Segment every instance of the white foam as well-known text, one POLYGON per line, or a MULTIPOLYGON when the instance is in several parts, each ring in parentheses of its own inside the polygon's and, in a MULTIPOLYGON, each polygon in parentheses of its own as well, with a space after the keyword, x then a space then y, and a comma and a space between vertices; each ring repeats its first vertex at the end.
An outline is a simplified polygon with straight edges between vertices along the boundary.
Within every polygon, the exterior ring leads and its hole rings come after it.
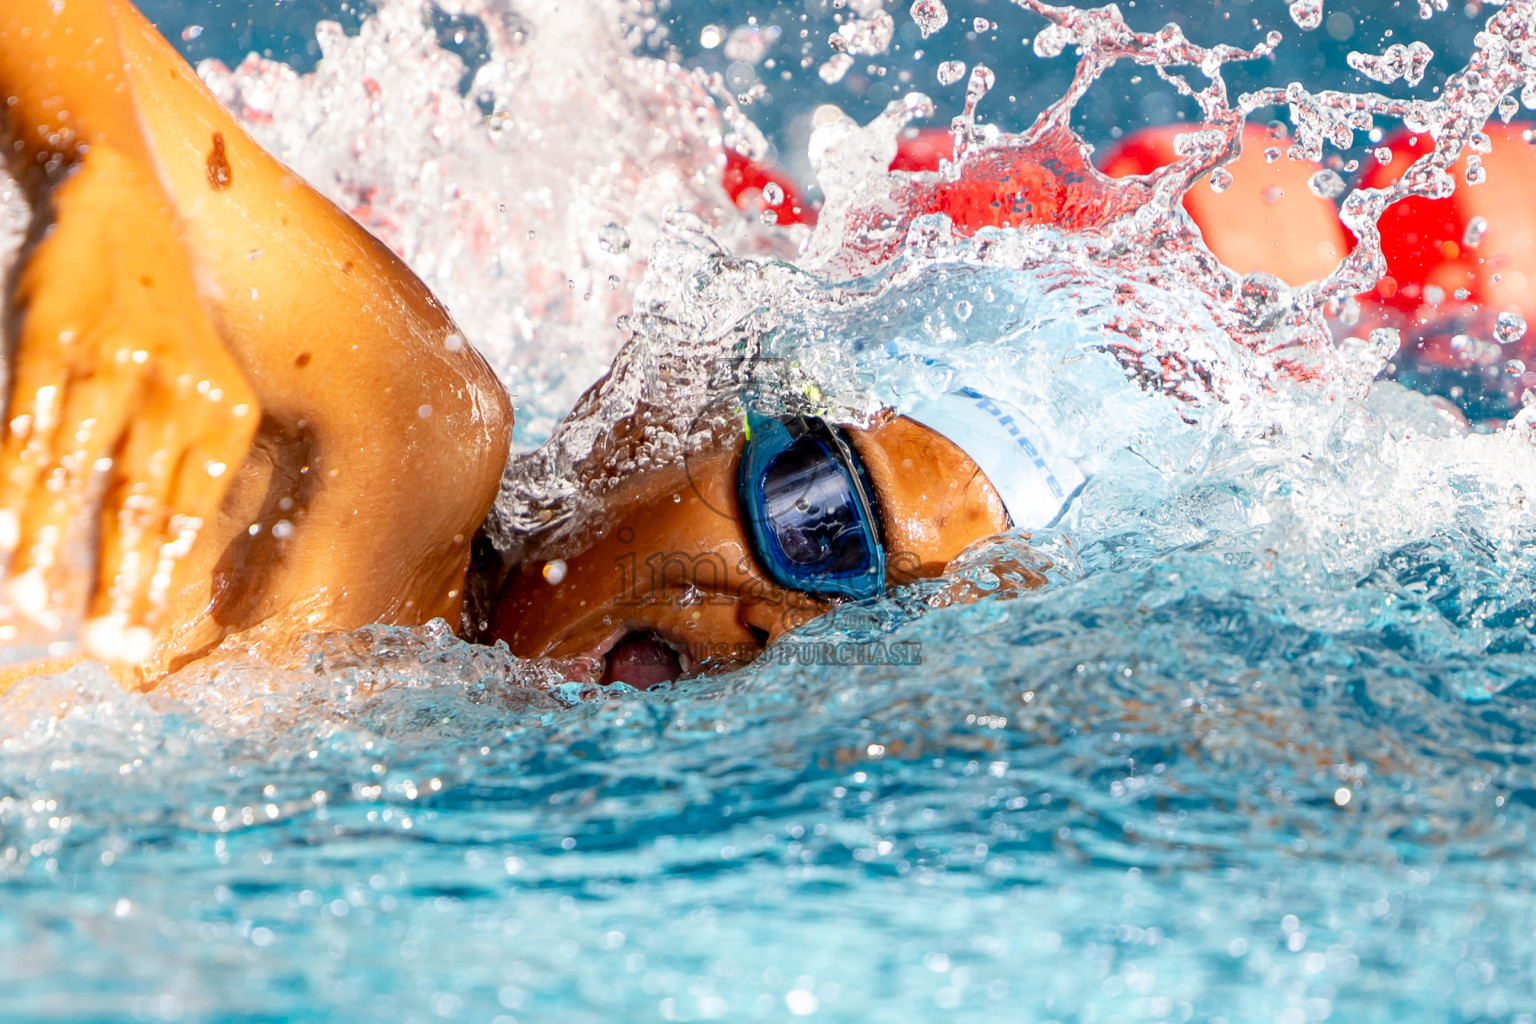
POLYGON ((771 246, 776 235, 751 222, 731 205, 719 182, 726 124, 703 76, 632 53, 634 18, 620 2, 509 5, 469 0, 450 6, 453 13, 478 16, 487 28, 493 56, 476 74, 468 96, 459 95, 463 65, 438 46, 420 0, 385 0, 355 38, 322 21, 317 35, 325 58, 313 74, 299 75, 282 65, 251 56, 234 72, 213 61, 201 65, 201 76, 258 140, 400 254, 443 302, 516 396, 520 438, 540 438, 605 369, 626 337, 615 321, 631 309, 634 292, 668 209, 690 210, 746 248, 771 246), (615 224, 629 243, 615 246, 615 224))

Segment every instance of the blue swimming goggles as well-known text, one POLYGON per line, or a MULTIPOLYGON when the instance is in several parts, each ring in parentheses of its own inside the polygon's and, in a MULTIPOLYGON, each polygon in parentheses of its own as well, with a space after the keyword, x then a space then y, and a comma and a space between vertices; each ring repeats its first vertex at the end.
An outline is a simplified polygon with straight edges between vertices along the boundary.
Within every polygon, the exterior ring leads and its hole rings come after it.
POLYGON ((812 416, 772 418, 747 410, 747 442, 738 467, 738 499, 756 557, 772 581, 783 588, 812 594, 862 599, 884 593, 885 558, 871 486, 861 460, 843 432, 812 416))

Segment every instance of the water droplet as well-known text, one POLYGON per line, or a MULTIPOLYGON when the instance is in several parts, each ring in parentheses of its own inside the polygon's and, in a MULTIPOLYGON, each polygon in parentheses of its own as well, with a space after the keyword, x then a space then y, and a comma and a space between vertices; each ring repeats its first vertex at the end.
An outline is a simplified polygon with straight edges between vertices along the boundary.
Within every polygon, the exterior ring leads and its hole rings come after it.
POLYGON ((868 19, 855 19, 844 23, 829 38, 829 45, 844 54, 857 54, 867 56, 876 56, 886 52, 894 35, 894 19, 881 9, 868 19))
POLYGON ((903 109, 915 118, 928 119, 933 117, 935 112, 935 106, 931 98, 924 93, 918 92, 907 93, 902 102, 903 109))
POLYGON ((1376 148, 1373 155, 1378 162, 1384 165, 1391 163, 1393 155, 1392 150, 1386 146, 1381 146, 1376 148))
MULTIPOLYGON (((1463 247, 1470 249, 1475 249, 1481 244, 1489 226, 1486 218, 1481 216, 1475 216, 1468 221, 1462 240, 1463 247)), ((1466 297, 1458 294, 1459 299, 1466 297)))
POLYGON ((700 45, 705 49, 713 49, 721 45, 725 37, 724 29, 720 25, 708 24, 700 31, 700 45))
POLYGON ((785 192, 781 185, 775 182, 770 182, 763 186, 762 193, 763 201, 767 206, 776 207, 785 201, 785 192))
POLYGON ((1314 30, 1322 23, 1323 13, 1323 5, 1321 0, 1294 0, 1289 7, 1290 15, 1297 26, 1304 30, 1314 30))
POLYGON ((1518 112, 1519 108, 1519 103, 1512 95, 1507 95, 1500 99, 1497 110, 1502 123, 1508 124, 1518 112))
POLYGON ((1536 110, 1536 82, 1530 82, 1523 87, 1521 93, 1521 103, 1526 109, 1536 110))
POLYGON ((1372 80, 1387 84, 1403 79, 1411 86, 1415 86, 1421 81, 1428 64, 1433 57, 1433 50, 1422 42, 1416 41, 1410 45, 1392 44, 1379 56, 1354 51, 1347 55, 1346 60, 1350 67, 1372 80))
POLYGON ((1484 155, 1488 154, 1492 148, 1491 140, 1485 132, 1480 131, 1476 131, 1469 136, 1468 145, 1473 152, 1484 155))
POLYGON ((1503 368, 1504 372, 1512 376, 1519 377, 1523 375, 1526 369, 1526 364, 1520 359, 1513 358, 1506 361, 1503 368))
POLYGON ((1282 154, 1280 148, 1276 147, 1270 147, 1265 149, 1263 156, 1266 162, 1271 164, 1279 160, 1282 154))
POLYGON ((1389 358, 1398 351, 1401 344, 1401 333, 1395 328, 1383 327, 1372 330, 1369 335, 1369 339, 1372 346, 1377 352, 1384 354, 1384 358, 1389 358))
POLYGON ((181 34, 182 39, 189 42, 200 37, 204 30, 202 26, 198 25, 190 25, 185 27, 181 34))
POLYGON ((1476 156, 1469 156, 1464 178, 1469 186, 1481 185, 1486 180, 1486 171, 1476 156))
POLYGON ((545 563, 542 569, 542 575, 546 582, 552 585, 559 585, 566 578, 568 570, 567 563, 559 558, 545 563))
POLYGON ((1238 311, 1248 324, 1257 328, 1273 322, 1283 310, 1283 299, 1289 292, 1282 281, 1272 275, 1261 272, 1246 274, 1241 280, 1236 298, 1238 311))
POLYGON ((773 33, 766 32, 756 26, 744 25, 733 30, 726 39, 723 52, 728 59, 755 65, 765 56, 773 33))
POLYGON ((973 19, 973 30, 978 33, 984 33, 990 30, 991 24, 987 18, 981 17, 977 17, 973 19))
POLYGON ((937 69, 937 79, 940 85, 947 86, 959 81, 965 75, 966 65, 963 61, 949 60, 941 63, 937 69))
POLYGON ((1038 32, 1033 42, 1033 48, 1036 55, 1042 58, 1052 58, 1060 55, 1074 39, 1073 32, 1064 25, 1052 24, 1038 32))
POLYGON ((1332 199, 1341 194, 1345 188, 1345 183, 1340 175, 1331 170, 1325 169, 1313 174, 1308 181, 1308 188, 1315 195, 1321 198, 1332 199))
POLYGON ((1417 86, 1422 79, 1428 66, 1434 55, 1432 49, 1426 44, 1420 41, 1415 41, 1407 47, 1408 64, 1403 76, 1404 80, 1411 86, 1417 86))
POLYGON ((1228 190, 1233 182, 1233 175, 1224 168, 1217 168, 1210 173, 1209 184, 1213 192, 1222 193, 1228 190))
POLYGON ((815 994, 806 989, 793 989, 785 994, 784 999, 786 1007, 793 1016, 808 1016, 814 1014, 819 1006, 819 1000, 815 994))
POLYGON ((819 68, 818 75, 826 84, 834 84, 841 81, 854 63, 854 59, 846 53, 836 53, 819 68))
POLYGON ((954 311, 957 318, 962 322, 968 320, 971 316, 973 311, 973 307, 972 303, 966 300, 959 300, 954 307, 954 311))
POLYGON ((1521 340, 1526 335, 1527 325, 1522 316, 1513 312, 1505 312, 1498 315, 1495 322, 1494 333, 1494 339, 1502 345, 1511 345, 1521 340))
POLYGON ((925 39, 941 29, 947 24, 949 15, 946 7, 942 0, 915 0, 910 9, 910 16, 925 39))
POLYGON ((976 103, 988 93, 995 83, 995 76, 991 69, 984 65, 978 63, 973 69, 967 85, 967 98, 966 107, 967 113, 972 112, 976 103))
POLYGON ((630 239, 625 229, 619 224, 610 222, 600 229, 598 241, 601 248, 608 252, 617 254, 627 251, 630 245, 630 239))

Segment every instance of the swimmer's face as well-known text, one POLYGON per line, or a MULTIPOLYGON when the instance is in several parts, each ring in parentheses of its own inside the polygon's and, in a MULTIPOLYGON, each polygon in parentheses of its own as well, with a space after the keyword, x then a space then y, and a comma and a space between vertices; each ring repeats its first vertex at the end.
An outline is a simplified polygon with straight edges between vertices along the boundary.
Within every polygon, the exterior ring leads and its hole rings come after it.
MULTIPOLYGON (((519 655, 578 659, 572 675, 605 683, 620 680, 642 688, 683 674, 723 670, 749 662, 778 636, 828 610, 830 601, 775 586, 755 559, 737 504, 736 474, 744 440, 738 435, 732 443, 688 463, 639 474, 609 497, 604 525, 597 537, 535 549, 499 596, 491 632, 519 655)), ((1006 514, 998 494, 977 466, 947 439, 908 419, 894 417, 872 429, 846 431, 867 470, 879 511, 886 555, 886 585, 937 575, 970 543, 1006 530, 1006 514)))

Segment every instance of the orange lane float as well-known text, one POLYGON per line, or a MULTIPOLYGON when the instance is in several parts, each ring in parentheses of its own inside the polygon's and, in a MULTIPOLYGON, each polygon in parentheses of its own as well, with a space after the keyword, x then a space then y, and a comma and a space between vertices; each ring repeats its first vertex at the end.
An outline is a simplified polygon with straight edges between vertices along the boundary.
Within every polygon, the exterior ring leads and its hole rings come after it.
MULTIPOLYGON (((947 215, 962 238, 985 228, 1050 223, 1070 231, 1096 227, 1144 202, 1149 193, 1131 186, 1106 190, 1069 137, 1046 137, 1029 146, 1004 144, 970 152, 960 163, 953 180, 932 175, 944 160, 954 160, 954 135, 943 128, 904 133, 889 169, 910 175, 891 194, 899 222, 937 211, 947 215)), ((1331 202, 1311 194, 1307 182, 1319 166, 1282 159, 1269 164, 1263 152, 1274 144, 1263 127, 1245 128, 1243 155, 1229 167, 1234 183, 1220 195, 1207 187, 1192 188, 1184 204, 1214 252, 1226 265, 1241 272, 1266 271, 1293 285, 1322 277, 1331 270, 1350 244, 1331 202)), ((730 153, 722 182, 738 205, 755 201, 770 181, 783 189, 784 198, 777 208, 780 223, 814 223, 815 216, 788 175, 730 153)), ((1174 137, 1187 126, 1165 126, 1136 133, 1109 153, 1104 172, 1114 179, 1146 174, 1175 160, 1174 137)), ((883 249, 864 254, 870 267, 894 254, 883 249)), ((889 218, 894 205, 884 204, 879 216, 889 218)), ((901 237, 901 232, 886 231, 885 238, 901 237)))
POLYGON ((721 182, 731 200, 737 207, 747 211, 772 210, 778 225, 802 224, 812 226, 816 223, 816 211, 805 199, 797 183, 785 171, 756 162, 728 148, 721 182), (776 197, 768 186, 775 186, 779 191, 776 197))
MULTIPOLYGON (((1389 323, 1403 328, 1409 356, 1440 366, 1464 365, 1469 355, 1452 344, 1464 332, 1491 337, 1494 319, 1502 311, 1536 315, 1536 189, 1536 147, 1525 141, 1528 125, 1488 125, 1492 151, 1480 157, 1487 181, 1466 185, 1466 156, 1456 164, 1457 191, 1447 199, 1410 198, 1390 207, 1381 220, 1387 276, 1361 298, 1367 322, 1389 323)), ((1068 138, 1042 140, 1031 146, 1002 145, 971 152, 960 162, 952 181, 935 175, 942 161, 954 159, 953 134, 944 128, 904 132, 890 170, 905 172, 878 213, 889 230, 926 213, 945 212, 962 238, 986 227, 1054 224, 1068 230, 1093 228, 1146 199, 1144 189, 1104 189, 1068 138)), ((1330 201, 1312 193, 1308 180, 1322 168, 1315 163, 1267 158, 1267 151, 1287 146, 1259 125, 1245 127, 1242 156, 1227 166, 1233 181, 1222 193, 1200 184, 1185 195, 1184 207, 1222 263, 1240 273, 1267 272, 1294 286, 1327 275, 1353 242, 1330 201)), ((788 174, 729 153, 722 181, 733 200, 747 209, 771 205, 782 224, 815 224, 816 213, 788 174), (761 196, 770 183, 783 191, 780 202, 765 205, 761 196)), ((1103 173, 1118 180, 1149 173, 1175 160, 1174 139, 1189 126, 1171 124, 1134 133, 1104 155, 1103 173)), ((1377 188, 1395 180, 1429 145, 1428 138, 1403 134, 1385 141, 1392 159, 1367 168, 1359 183, 1377 188)), ((862 268, 872 268, 895 254, 903 231, 885 230, 885 242, 860 255, 862 268)), ((1502 353, 1528 360, 1536 358, 1535 332, 1502 353)))
MULTIPOLYGON (((1286 146, 1287 142, 1273 140, 1265 128, 1252 124, 1244 128, 1242 155, 1225 169, 1233 175, 1230 186, 1220 194, 1204 183, 1194 185, 1185 196, 1182 204, 1201 231, 1207 245, 1223 264, 1240 273, 1267 272, 1294 286, 1325 277, 1348 250, 1350 241, 1332 202, 1310 192, 1308 179, 1321 169, 1317 164, 1281 158, 1269 162, 1265 151, 1286 146)), ((1191 128, 1184 125, 1167 125, 1136 132, 1108 152, 1102 164, 1106 174, 1116 178, 1145 174, 1175 161, 1174 138, 1191 128)))
MULTIPOLYGON (((1498 314, 1536 315, 1536 197, 1530 184, 1536 180, 1536 148, 1525 140, 1529 124, 1489 125, 1485 127, 1492 149, 1479 157, 1486 179, 1476 184, 1467 183, 1468 154, 1464 153, 1451 170, 1456 183, 1455 193, 1443 199, 1407 198, 1386 210, 1379 223, 1388 273, 1368 296, 1368 302, 1402 323, 1420 359, 1447 367, 1478 360, 1478 349, 1456 344, 1457 336, 1478 338, 1485 353, 1498 314)), ((1427 137, 1404 132, 1385 141, 1391 160, 1377 163, 1362 176, 1363 187, 1382 187, 1396 181, 1434 143, 1427 137)), ((1507 346, 1501 355, 1529 361, 1536 356, 1536 339, 1529 335, 1507 346)))

